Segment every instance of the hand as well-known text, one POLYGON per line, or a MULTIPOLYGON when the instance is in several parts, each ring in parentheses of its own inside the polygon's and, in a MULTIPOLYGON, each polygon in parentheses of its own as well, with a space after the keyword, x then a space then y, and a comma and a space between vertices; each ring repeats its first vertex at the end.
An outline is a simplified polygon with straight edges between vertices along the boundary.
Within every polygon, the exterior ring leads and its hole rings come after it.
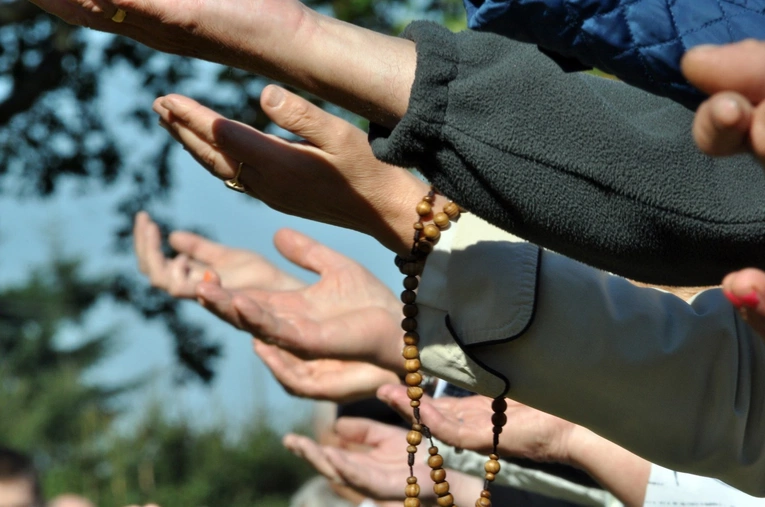
MULTIPOLYGON (((402 451, 406 444, 406 430, 393 426, 362 418, 340 418, 335 425, 335 431, 340 440, 340 447, 321 446, 307 437, 291 434, 284 436, 283 443, 290 451, 308 461, 322 474, 337 483, 344 483, 372 498, 399 501, 394 505, 400 505, 409 472, 406 453, 402 451)), ((455 496, 455 503, 460 505, 473 503, 481 489, 481 480, 449 469, 447 475, 451 493, 455 496)), ((427 502, 435 500, 435 495, 428 485, 430 469, 423 459, 416 459, 414 468, 415 476, 422 480, 420 499, 427 502)), ((420 452, 427 453, 427 444, 421 444, 420 452)))
POLYGON ((189 232, 175 231, 169 236, 169 243, 179 255, 172 259, 166 258, 162 252, 160 230, 147 213, 139 212, 135 218, 133 235, 135 250, 140 270, 148 277, 152 285, 165 291, 177 298, 196 298, 196 285, 204 280, 219 284, 230 291, 246 288, 268 290, 291 290, 303 287, 304 283, 282 271, 254 252, 230 248, 189 232))
POLYGON ((728 155, 751 150, 765 166, 765 78, 765 42, 750 40, 722 46, 705 46, 692 49, 682 59, 682 71, 692 84, 712 95, 697 111, 693 129, 694 137, 701 150, 711 155, 728 155))
MULTIPOLYGON (((449 445, 486 454, 492 452, 492 399, 484 396, 476 395, 462 398, 444 397, 433 399, 425 396, 421 401, 420 412, 422 422, 429 427, 433 436, 449 445)), ((501 455, 528 458, 536 461, 569 462, 567 443, 569 434, 574 424, 559 418, 507 399, 507 422, 501 435, 499 451, 501 455)), ((387 385, 378 389, 378 397, 406 417, 411 418, 411 410, 405 386, 387 385)))
POLYGON ((224 320, 254 336, 303 358, 323 358, 366 361, 392 371, 403 372, 403 362, 401 358, 401 303, 383 284, 358 263, 295 231, 280 230, 274 238, 275 245, 284 257, 301 267, 318 273, 322 278, 315 284, 291 291, 246 289, 228 290, 215 283, 202 282, 197 287, 197 297, 204 306, 224 320))
POLYGON ((380 386, 390 383, 399 383, 398 377, 392 372, 367 363, 361 362, 326 359, 304 360, 276 346, 253 339, 253 349, 269 369, 280 384, 292 395, 315 399, 332 401, 336 403, 347 403, 373 397, 380 386))
POLYGON ((384 164, 375 159, 367 142, 366 134, 343 120, 333 116, 302 98, 276 86, 267 86, 262 93, 261 102, 264 111, 277 125, 305 139, 307 143, 287 141, 272 135, 264 134, 251 127, 229 120, 186 97, 173 95, 156 99, 154 107, 166 129, 210 172, 222 179, 230 179, 236 175, 240 162, 244 162, 240 179, 250 194, 278 211, 367 233, 395 252, 405 254, 411 249, 415 205, 428 190, 429 186, 405 170, 384 164))
POLYGON ((748 268, 727 275, 723 281, 722 288, 724 293, 734 306, 738 308, 743 319, 759 334, 761 338, 765 339, 765 272, 756 268, 748 268))

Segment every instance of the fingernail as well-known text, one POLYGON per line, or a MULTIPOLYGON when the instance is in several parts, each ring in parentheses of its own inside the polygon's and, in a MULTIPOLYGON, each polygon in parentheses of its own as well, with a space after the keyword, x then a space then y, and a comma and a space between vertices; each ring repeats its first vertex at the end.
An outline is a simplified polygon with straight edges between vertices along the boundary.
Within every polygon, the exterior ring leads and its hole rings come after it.
POLYGON ((713 106, 718 119, 728 124, 733 124, 737 122, 741 115, 741 109, 738 102, 730 98, 725 98, 722 100, 716 101, 713 106))
POLYGON ((740 308, 742 305, 742 301, 735 295, 731 292, 723 289, 723 293, 726 298, 731 302, 731 304, 737 308, 740 308))
POLYGON ((267 90, 267 94, 265 102, 268 106, 273 107, 277 107, 283 103, 285 96, 284 92, 281 88, 276 86, 272 86, 267 90))
POLYGON ((739 298, 740 302, 741 302, 742 306, 753 309, 759 306, 760 301, 759 297, 754 290, 746 295, 739 298))

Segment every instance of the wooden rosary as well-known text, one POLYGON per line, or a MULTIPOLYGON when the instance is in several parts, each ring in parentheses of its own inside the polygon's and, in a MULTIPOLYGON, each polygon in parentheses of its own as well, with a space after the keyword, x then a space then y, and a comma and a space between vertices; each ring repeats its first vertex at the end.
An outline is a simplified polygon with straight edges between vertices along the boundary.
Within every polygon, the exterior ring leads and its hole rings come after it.
MULTIPOLYGON (((432 188, 417 205, 416 211, 419 218, 414 224, 414 240, 410 255, 406 257, 396 256, 396 264, 405 276, 403 284, 405 289, 401 294, 404 318, 401 325, 404 332, 404 346, 402 354, 405 360, 407 392, 413 412, 414 422, 406 438, 407 442, 408 464, 410 472, 405 490, 404 507, 422 507, 419 499, 420 489, 413 469, 418 445, 426 438, 430 444, 427 462, 432 470, 430 474, 437 499, 437 504, 442 507, 456 507, 446 479, 446 472, 443 466, 443 459, 438 453, 438 448, 434 445, 429 429, 421 423, 419 408, 423 392, 421 385, 423 378, 418 347, 417 319, 416 290, 419 284, 419 277, 423 272, 426 258, 431 253, 443 230, 449 227, 451 221, 458 219, 461 211, 457 204, 451 201, 446 204, 441 212, 433 213, 436 191, 432 188), (422 223, 431 218, 433 223, 422 223)), ((488 507, 492 505, 489 486, 501 468, 497 451, 499 436, 507 420, 505 413, 507 406, 504 397, 497 397, 492 404, 493 450, 485 466, 485 477, 483 489, 474 506, 479 507, 488 507)))

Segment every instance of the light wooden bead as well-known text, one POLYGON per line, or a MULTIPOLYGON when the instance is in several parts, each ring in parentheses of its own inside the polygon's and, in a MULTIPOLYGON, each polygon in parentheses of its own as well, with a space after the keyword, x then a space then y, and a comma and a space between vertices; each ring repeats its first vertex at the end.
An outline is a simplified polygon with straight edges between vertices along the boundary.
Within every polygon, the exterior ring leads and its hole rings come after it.
POLYGON ((405 383, 409 386, 418 386, 421 384, 422 380, 422 376, 420 373, 416 372, 414 373, 408 373, 405 377, 405 383))
POLYGON ((417 447, 413 445, 409 445, 406 450, 408 454, 412 454, 416 453, 418 448, 417 447))
POLYGON ((405 498, 404 503, 404 507, 421 507, 421 504, 419 499, 417 498, 413 498, 409 497, 411 498, 405 498))
POLYGON ((450 219, 454 219, 458 217, 460 213, 459 206, 455 203, 451 202, 444 205, 443 211, 450 219))
POLYGON ((475 506, 478 507, 491 507, 492 503, 490 499, 482 497, 476 501, 475 506))
POLYGON ((416 330, 417 326, 417 320, 409 317, 402 320, 401 326, 404 331, 412 331, 416 330))
POLYGON ((423 233, 426 238, 431 241, 435 241, 440 238, 441 233, 439 229, 435 224, 429 224, 424 227, 423 233))
POLYGON ((407 276, 404 280, 403 284, 406 290, 414 290, 418 288, 419 282, 418 278, 414 276, 407 276))
POLYGON ((442 468, 438 468, 431 470, 430 476, 431 478, 434 483, 440 483, 445 481, 446 477, 446 471, 442 468))
MULTIPOLYGON (((415 342, 419 341, 419 334, 415 331, 409 331, 404 334, 404 340, 411 340, 415 342)), ((409 343, 406 344, 409 345, 409 343)))
POLYGON ((420 493, 420 488, 418 484, 408 484, 405 489, 405 496, 408 497, 418 497, 420 493))
POLYGON ((434 215, 433 221, 441 230, 449 226, 450 222, 449 216, 445 212, 440 212, 434 215))
POLYGON ((435 196, 431 195, 427 195, 423 197, 423 200, 431 204, 433 204, 435 201, 435 196))
POLYGON ((420 402, 419 400, 411 400, 410 402, 410 406, 413 408, 415 408, 419 407, 421 403, 420 402))
POLYGON ((403 314, 407 317, 416 317, 418 314, 418 309, 417 305, 411 304, 406 304, 403 308, 403 314))
POLYGON ((402 356, 407 360, 412 359, 419 359, 419 352, 417 347, 412 345, 408 345, 403 348, 402 352, 402 356))
POLYGON ((436 503, 441 507, 452 507, 454 503, 454 499, 452 495, 448 494, 437 498, 436 503))
POLYGON ((416 346, 417 345, 419 341, 418 339, 411 336, 408 336, 408 332, 404 337, 404 341, 405 345, 412 345, 416 346))
POLYGON ((426 216, 430 214, 432 210, 432 205, 428 202, 424 200, 417 204, 416 210, 417 214, 421 216, 426 216))
POLYGON ((483 491, 482 489, 480 496, 483 498, 491 499, 491 492, 488 490, 484 489, 483 491))
POLYGON ((412 373, 417 372, 421 369, 421 364, 419 359, 410 359, 405 361, 405 369, 406 371, 412 373))
POLYGON ((406 440, 411 446, 416 446, 420 444, 422 440, 422 432, 412 430, 407 433, 406 440))
POLYGON ((419 400, 423 395, 423 389, 420 387, 415 386, 411 386, 407 388, 407 394, 410 400, 419 400))
POLYGON ((422 231, 424 228, 424 224, 420 221, 418 221, 413 224, 413 229, 418 231, 422 231))
POLYGON ((434 484, 433 489, 434 493, 438 496, 442 496, 448 493, 449 493, 449 483, 446 481, 443 482, 434 484))
POLYGON ((417 478, 414 476, 409 476, 407 479, 407 484, 416 484, 417 482, 417 478))
POLYGON ((417 423, 414 423, 413 422, 411 430, 412 429, 416 431, 423 431, 423 428, 421 424, 417 423))
POLYGON ((499 462, 493 459, 492 459, 485 464, 485 471, 489 473, 494 474, 498 473, 501 467, 499 462))
POLYGON ((484 477, 485 477, 485 479, 491 482, 495 480, 495 474, 487 472, 484 477))
POLYGON ((497 454, 493 454, 493 453, 489 455, 489 459, 492 460, 499 460, 499 456, 497 454))
POLYGON ((403 304, 411 304, 415 303, 416 299, 416 292, 415 292, 411 290, 404 290, 401 294, 400 298, 403 304))
POLYGON ((438 447, 436 446, 431 446, 428 450, 428 451, 430 455, 434 455, 438 454, 438 447))
POLYGON ((429 466, 434 469, 436 469, 442 467, 443 463, 443 459, 440 455, 436 454, 429 457, 427 461, 428 465, 429 466))

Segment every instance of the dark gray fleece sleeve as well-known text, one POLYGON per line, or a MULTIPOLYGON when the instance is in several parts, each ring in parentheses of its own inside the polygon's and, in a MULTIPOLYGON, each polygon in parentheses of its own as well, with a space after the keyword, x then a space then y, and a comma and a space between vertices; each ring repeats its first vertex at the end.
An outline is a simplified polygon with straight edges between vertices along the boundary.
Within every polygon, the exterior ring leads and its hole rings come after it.
POLYGON ((750 155, 716 159, 700 154, 690 137, 693 113, 672 102, 621 83, 584 74, 567 74, 534 47, 491 34, 468 32, 454 34, 432 23, 416 22, 404 34, 417 44, 417 71, 407 114, 391 132, 374 125, 370 132, 374 152, 382 161, 405 167, 416 167, 444 194, 486 220, 525 239, 588 264, 629 278, 670 285, 717 285, 728 272, 747 266, 765 267, 765 172, 750 155))

